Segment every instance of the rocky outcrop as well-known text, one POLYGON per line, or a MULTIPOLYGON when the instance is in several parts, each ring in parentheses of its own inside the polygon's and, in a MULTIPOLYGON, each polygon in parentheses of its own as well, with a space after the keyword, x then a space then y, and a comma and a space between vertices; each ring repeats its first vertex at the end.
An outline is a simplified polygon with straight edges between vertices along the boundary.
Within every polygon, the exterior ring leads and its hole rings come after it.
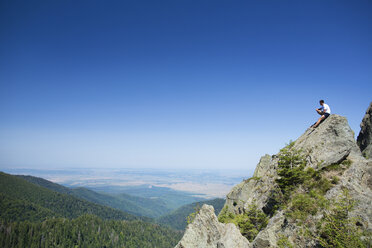
MULTIPOLYGON (((341 194, 344 189, 347 189, 352 197, 358 203, 350 216, 358 217, 361 221, 360 225, 367 229, 372 229, 372 208, 371 204, 372 198, 372 163, 367 161, 362 157, 354 139, 354 134, 347 122, 346 118, 336 115, 332 115, 321 124, 318 128, 314 129, 310 128, 300 137, 295 141, 294 148, 302 150, 306 155, 307 165, 317 170, 329 165, 339 163, 343 161, 348 160, 351 164, 349 168, 345 170, 340 178, 340 182, 326 194, 326 198, 332 200, 336 199, 341 194)), ((252 246, 256 248, 267 247, 277 247, 277 243, 280 237, 285 237, 298 247, 316 247, 316 243, 303 237, 297 235, 298 227, 293 223, 289 223, 281 210, 270 219, 266 228, 260 232, 252 243, 252 246)), ((321 218, 321 216, 314 216, 313 219, 321 218)))
MULTIPOLYGON (((224 210, 228 213, 237 214, 246 213, 251 205, 255 205, 270 217, 269 221, 266 227, 258 233, 250 244, 243 236, 237 234, 238 229, 218 222, 216 216, 205 206, 193 223, 189 225, 183 238, 177 247, 252 247, 256 248, 271 247, 278 247, 278 241, 284 238, 297 247, 317 247, 316 242, 299 234, 300 227, 292 220, 288 220, 284 210, 272 211, 277 203, 274 196, 279 189, 275 179, 279 177, 277 173, 279 159, 278 155, 265 155, 260 160, 252 177, 235 186, 227 195, 224 210), (230 237, 227 242, 225 237, 230 237), (238 244, 233 242, 243 242, 238 244), (185 244, 189 246, 180 246, 185 244)), ((318 171, 327 166, 346 162, 347 166, 338 174, 339 181, 325 194, 325 198, 332 202, 346 189, 357 203, 353 211, 349 213, 349 217, 358 217, 359 221, 358 225, 367 230, 372 230, 372 162, 364 158, 354 138, 354 133, 349 126, 346 118, 336 115, 332 115, 316 128, 310 128, 294 142, 293 149, 301 151, 307 162, 306 166, 318 171)), ((323 217, 319 211, 316 215, 308 217, 311 222, 315 222, 323 217)), ((364 117, 364 130, 370 130, 370 117, 364 117)), ((367 137, 365 131, 362 136, 367 137)))
POLYGON ((231 212, 235 214, 240 214, 247 210, 251 204, 255 204, 258 208, 263 209, 266 213, 270 212, 270 204, 271 206, 270 197, 272 194, 276 187, 275 179, 277 178, 277 173, 276 171, 278 159, 274 156, 266 155, 260 158, 260 160, 255 170, 253 177, 237 185, 230 191, 226 197, 226 201, 225 205, 226 211, 231 212))
POLYGON ((181 241, 177 244, 176 248, 233 248, 237 247, 244 248, 251 248, 250 244, 248 240, 242 236, 239 230, 235 225, 231 223, 227 224, 220 223, 215 215, 213 206, 207 205, 205 204, 200 210, 191 224, 189 224, 181 241))
MULTIPOLYGON (((294 148, 303 151, 306 156, 308 166, 319 169, 325 166, 345 160, 351 151, 358 152, 358 148, 354 139, 354 133, 349 126, 346 118, 338 115, 332 115, 316 128, 310 128, 301 136, 295 142, 294 148)), ((228 212, 239 214, 247 210, 251 204, 255 204, 267 214, 271 213, 272 208, 275 203, 272 196, 278 190, 275 181, 277 174, 278 159, 277 156, 264 155, 260 160, 255 170, 253 177, 237 185, 230 191, 226 197, 226 201, 225 206, 228 212)))
MULTIPOLYGON (((349 217, 356 217, 361 221, 357 224, 361 226, 366 230, 372 230, 372 208, 371 204, 372 198, 372 162, 365 160, 361 155, 359 151, 352 151, 346 159, 352 163, 349 168, 345 170, 340 178, 340 182, 325 194, 326 199, 333 201, 342 194, 343 190, 346 188, 350 195, 357 203, 353 211, 349 213, 349 217)), ((251 244, 253 248, 277 247, 278 240, 283 237, 287 238, 296 247, 318 247, 314 240, 307 239, 303 236, 298 234, 300 227, 286 218, 282 211, 279 211, 271 218, 266 228, 259 232, 259 233, 251 244)), ((318 214, 310 218, 310 220, 315 221, 323 216, 318 214)))
POLYGON ((364 156, 367 158, 372 158, 372 102, 371 102, 368 108, 360 126, 361 130, 359 134, 357 139, 357 143, 364 156))
POLYGON ((328 165, 338 163, 344 160, 349 155, 352 150, 356 151, 358 149, 355 142, 354 133, 348 124, 347 119, 344 117, 337 115, 332 115, 316 128, 310 128, 301 136, 296 140, 294 148, 302 151, 306 154, 308 165, 316 169, 320 169, 328 165))
POLYGON ((372 162, 367 160, 360 156, 360 152, 356 153, 352 152, 348 158, 352 163, 349 169, 345 171, 340 179, 340 182, 327 193, 326 197, 329 199, 333 199, 341 193, 342 189, 347 189, 352 197, 357 203, 355 208, 351 215, 357 217, 361 220, 360 224, 366 229, 372 230, 372 204, 371 206, 372 198, 372 162))

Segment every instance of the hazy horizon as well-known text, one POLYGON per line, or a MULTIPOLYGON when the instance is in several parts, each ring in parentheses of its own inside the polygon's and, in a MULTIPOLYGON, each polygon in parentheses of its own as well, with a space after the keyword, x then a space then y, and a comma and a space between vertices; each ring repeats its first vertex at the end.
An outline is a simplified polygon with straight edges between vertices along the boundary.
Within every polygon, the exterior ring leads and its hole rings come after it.
POLYGON ((32 169, 8 168, 3 171, 13 175, 21 175, 39 177, 70 188, 77 188, 81 187, 100 192, 111 194, 127 192, 135 189, 139 189, 143 192, 151 191, 152 187, 172 190, 194 194, 199 197, 208 199, 217 197, 224 198, 233 186, 241 182, 242 180, 250 178, 253 174, 253 170, 221 170, 181 169, 146 169, 142 168, 122 169, 97 168, 97 169, 86 168, 54 169, 32 169))

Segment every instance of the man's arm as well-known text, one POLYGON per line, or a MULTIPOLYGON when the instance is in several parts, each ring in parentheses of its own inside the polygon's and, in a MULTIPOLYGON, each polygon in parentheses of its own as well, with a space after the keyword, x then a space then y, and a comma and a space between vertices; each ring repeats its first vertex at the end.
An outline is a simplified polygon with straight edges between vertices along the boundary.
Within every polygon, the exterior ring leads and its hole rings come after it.
POLYGON ((319 114, 323 114, 324 112, 324 107, 323 106, 321 107, 316 109, 316 110, 319 114))

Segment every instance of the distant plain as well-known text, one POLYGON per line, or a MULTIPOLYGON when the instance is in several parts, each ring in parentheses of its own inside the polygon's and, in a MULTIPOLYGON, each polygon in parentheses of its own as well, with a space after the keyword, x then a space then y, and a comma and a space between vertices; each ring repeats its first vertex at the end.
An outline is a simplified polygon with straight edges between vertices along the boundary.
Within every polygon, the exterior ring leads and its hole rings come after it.
POLYGON ((219 197, 224 198, 231 188, 243 180, 251 177, 254 171, 246 170, 203 170, 161 169, 129 169, 125 168, 115 169, 74 168, 66 169, 33 169, 11 168, 3 168, 2 171, 13 174, 26 175, 30 175, 44 178, 51 181, 71 188, 78 187, 82 187, 105 193, 114 194, 126 193, 132 195, 147 197, 151 196, 155 198, 161 195, 178 192, 178 194, 197 198, 208 199, 219 197))

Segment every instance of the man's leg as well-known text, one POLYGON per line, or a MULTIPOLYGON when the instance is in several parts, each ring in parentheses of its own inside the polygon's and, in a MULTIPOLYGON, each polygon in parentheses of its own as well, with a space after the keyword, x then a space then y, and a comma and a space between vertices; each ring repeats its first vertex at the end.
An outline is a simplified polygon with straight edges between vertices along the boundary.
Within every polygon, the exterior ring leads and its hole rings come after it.
POLYGON ((314 126, 313 124, 313 128, 316 128, 325 118, 325 117, 323 114, 315 124, 314 126))

